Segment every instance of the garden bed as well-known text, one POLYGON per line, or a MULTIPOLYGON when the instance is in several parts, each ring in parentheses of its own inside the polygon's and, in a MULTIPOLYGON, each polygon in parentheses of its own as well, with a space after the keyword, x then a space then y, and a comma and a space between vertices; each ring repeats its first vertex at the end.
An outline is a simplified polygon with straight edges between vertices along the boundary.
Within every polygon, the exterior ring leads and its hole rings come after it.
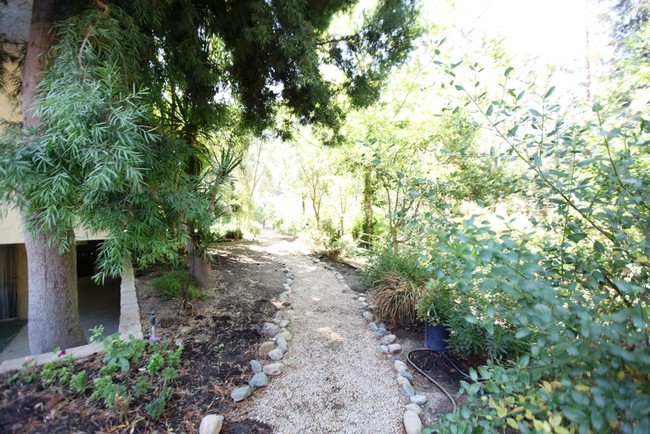
POLYGON ((269 301, 283 290, 284 276, 280 265, 267 255, 247 248, 247 241, 219 245, 215 254, 216 262, 213 267, 213 283, 207 291, 205 299, 192 301, 192 312, 187 315, 178 315, 178 300, 161 298, 147 282, 164 271, 159 268, 139 276, 136 283, 145 335, 150 335, 149 314, 153 312, 157 318, 157 336, 172 349, 181 343, 183 347, 175 378, 163 384, 152 380, 150 392, 136 399, 132 393, 146 368, 154 349, 149 343, 139 362, 126 373, 113 373, 113 381, 131 391, 131 402, 124 408, 117 406, 108 407, 100 400, 91 398, 93 382, 104 363, 101 354, 71 365, 72 376, 86 369, 89 384, 85 392, 74 392, 70 386, 61 386, 57 381, 47 387, 37 375, 28 383, 30 370, 23 374, 7 373, 0 376, 0 433, 138 432, 196 432, 203 416, 210 413, 225 415, 223 433, 272 433, 271 427, 242 417, 241 409, 246 403, 234 404, 229 395, 233 388, 246 384, 250 376, 249 361, 255 357, 256 346, 263 340, 259 330, 262 323, 273 316, 276 309, 269 301), (159 417, 153 418, 146 407, 165 391, 168 386, 171 392, 159 417))

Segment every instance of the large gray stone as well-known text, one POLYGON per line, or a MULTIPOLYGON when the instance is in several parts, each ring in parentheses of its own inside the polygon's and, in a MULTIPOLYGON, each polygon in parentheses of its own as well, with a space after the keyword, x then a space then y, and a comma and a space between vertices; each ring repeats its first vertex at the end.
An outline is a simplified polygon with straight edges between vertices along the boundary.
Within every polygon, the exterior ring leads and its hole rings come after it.
POLYGON ((252 371, 256 374, 262 372, 263 366, 262 368, 262 364, 259 361, 255 360, 251 360, 250 365, 252 371))
POLYGON ((199 430, 199 434, 220 434, 223 425, 224 417, 225 416, 221 415, 210 414, 205 416, 202 420, 200 424, 199 430))
POLYGON ((411 398, 415 395, 415 391, 413 387, 410 383, 404 383, 406 384, 401 384, 401 389, 405 396, 411 398))
POLYGON ((282 350, 278 348, 276 348, 268 353, 268 357, 270 360, 277 361, 281 360, 284 354, 282 350))
POLYGON ((404 426, 405 430, 407 434, 420 434, 423 428, 422 423, 419 416, 415 411, 407 410, 404 414, 403 418, 404 426))
POLYGON ((249 382, 249 385, 255 387, 264 387, 268 385, 269 384, 269 380, 267 375, 263 372, 259 372, 254 375, 249 382))
POLYGON ((277 347, 279 349, 283 352, 286 352, 288 345, 287 341, 283 338, 280 337, 276 339, 277 347))
POLYGON ((386 345, 394 343, 396 339, 396 336, 393 334, 389 334, 385 336, 384 336, 381 341, 382 344, 386 345))
POLYGON ((399 372, 399 374, 400 376, 406 379, 410 382, 413 382, 413 377, 411 373, 405 370, 403 370, 399 372))
POLYGON ((271 322, 265 322, 260 333, 264 336, 268 338, 272 338, 276 336, 280 331, 280 327, 277 325, 271 322))
POLYGON ((242 401, 249 397, 251 394, 252 390, 250 386, 242 386, 244 387, 239 387, 233 390, 231 394, 231 397, 235 403, 238 402, 242 401))

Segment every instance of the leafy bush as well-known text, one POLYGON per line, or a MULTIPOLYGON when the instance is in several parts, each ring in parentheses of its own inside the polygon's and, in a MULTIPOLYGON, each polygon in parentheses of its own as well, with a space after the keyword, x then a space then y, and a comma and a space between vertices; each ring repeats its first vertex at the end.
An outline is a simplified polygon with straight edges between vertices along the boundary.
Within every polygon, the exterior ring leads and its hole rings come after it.
MULTIPOLYGON (((504 431, 509 427, 520 432, 578 433, 599 432, 645 433, 650 422, 650 381, 646 371, 650 365, 649 312, 650 275, 647 270, 650 259, 650 157, 647 144, 650 139, 650 119, 642 114, 632 122, 616 118, 606 122, 602 105, 593 106, 595 121, 588 125, 565 125, 558 106, 547 102, 554 89, 549 89, 538 107, 521 111, 522 92, 504 88, 504 100, 489 101, 486 109, 481 108, 481 101, 474 100, 481 113, 516 158, 527 167, 520 192, 544 212, 530 218, 530 230, 522 233, 508 228, 498 233, 488 224, 470 218, 460 222, 442 220, 427 222, 440 247, 431 256, 446 256, 458 264, 457 272, 447 278, 464 296, 478 290, 485 305, 464 319, 485 331, 487 342, 528 346, 513 364, 500 366, 490 362, 472 375, 485 381, 461 384, 468 397, 468 404, 445 416, 427 432, 475 433, 504 431), (521 118, 514 119, 514 113, 523 113, 521 118)), ((472 88, 468 98, 482 93, 472 88)))
POLYGON ((175 271, 165 272, 160 276, 151 280, 150 285, 159 291, 165 298, 186 300, 197 299, 203 299, 207 297, 207 293, 199 289, 196 282, 188 271, 175 271))

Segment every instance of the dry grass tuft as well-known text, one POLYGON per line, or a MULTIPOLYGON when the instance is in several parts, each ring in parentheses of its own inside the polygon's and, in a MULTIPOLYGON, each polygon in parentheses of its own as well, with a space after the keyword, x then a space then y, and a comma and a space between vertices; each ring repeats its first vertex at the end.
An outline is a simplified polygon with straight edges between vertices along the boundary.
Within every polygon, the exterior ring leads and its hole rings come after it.
POLYGON ((406 278, 396 274, 391 273, 387 273, 380 278, 374 286, 372 293, 376 307, 375 314, 383 320, 391 325, 406 325, 411 324, 417 321, 417 310, 416 306, 422 295, 424 289, 417 286, 411 281, 406 278))

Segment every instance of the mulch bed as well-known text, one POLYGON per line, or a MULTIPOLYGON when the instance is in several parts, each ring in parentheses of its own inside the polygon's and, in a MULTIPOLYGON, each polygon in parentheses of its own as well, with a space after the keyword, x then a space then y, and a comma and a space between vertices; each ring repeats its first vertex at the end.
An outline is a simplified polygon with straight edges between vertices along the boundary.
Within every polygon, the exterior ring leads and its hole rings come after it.
MULTIPOLYGON (((207 414, 222 414, 226 417, 222 433, 272 433, 271 427, 245 418, 242 410, 247 403, 234 404, 229 395, 233 388, 247 384, 251 374, 248 362, 256 357, 256 347, 264 340, 259 332, 264 321, 272 318, 276 310, 270 299, 281 293, 285 277, 280 265, 267 255, 247 249, 245 241, 219 245, 215 256, 217 261, 213 268, 214 285, 209 290, 211 298, 192 302, 194 310, 188 315, 179 315, 177 300, 166 300, 158 296, 146 283, 160 273, 160 269, 138 276, 137 282, 143 326, 146 335, 149 322, 148 313, 154 311, 158 319, 157 336, 172 345, 182 341, 184 348, 178 370, 179 376, 169 384, 173 387, 173 394, 168 400, 164 411, 158 419, 152 419, 143 408, 155 395, 133 400, 123 412, 105 408, 100 400, 91 400, 92 386, 83 395, 61 386, 44 387, 38 378, 32 382, 10 381, 12 373, 0 375, 0 433, 119 433, 196 432, 203 417, 207 414)), ((103 354, 75 363, 74 372, 87 371, 90 385, 101 367, 103 354)), ((138 376, 133 368, 128 374, 114 374, 130 391, 138 376)))

